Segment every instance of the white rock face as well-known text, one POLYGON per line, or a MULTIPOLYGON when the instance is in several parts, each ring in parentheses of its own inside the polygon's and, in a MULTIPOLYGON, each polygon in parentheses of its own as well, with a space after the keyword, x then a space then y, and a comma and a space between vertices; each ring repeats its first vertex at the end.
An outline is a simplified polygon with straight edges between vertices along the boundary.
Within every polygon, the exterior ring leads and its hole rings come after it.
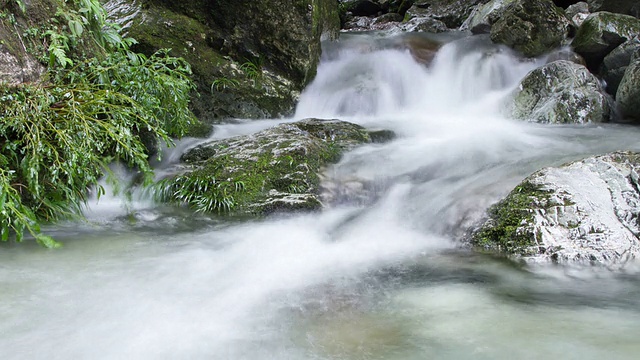
MULTIPOLYGON (((520 254, 525 259, 536 262, 543 261, 590 263, 609 265, 621 265, 631 259, 640 257, 640 226, 639 222, 640 206, 640 153, 618 152, 589 158, 555 168, 546 168, 533 174, 524 181, 546 193, 533 195, 524 203, 532 204, 521 221, 516 234, 528 234, 530 245, 510 250, 520 254)), ((484 226, 494 226, 500 222, 492 219, 484 226)), ((509 201, 498 203, 497 207, 508 205, 509 201)))

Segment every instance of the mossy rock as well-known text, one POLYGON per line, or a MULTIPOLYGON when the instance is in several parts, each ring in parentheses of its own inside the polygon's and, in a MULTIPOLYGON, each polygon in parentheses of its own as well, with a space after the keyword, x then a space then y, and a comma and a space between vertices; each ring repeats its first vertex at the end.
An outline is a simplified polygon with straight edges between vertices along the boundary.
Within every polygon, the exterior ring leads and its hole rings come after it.
POLYGON ((204 143, 186 152, 181 160, 191 170, 163 182, 174 194, 168 194, 167 200, 186 203, 198 211, 216 211, 232 215, 265 215, 273 212, 318 210, 322 207, 319 196, 320 175, 324 167, 339 160, 342 153, 358 145, 372 142, 368 132, 359 125, 337 120, 306 119, 298 122, 282 124, 255 134, 204 143), (220 207, 206 207, 206 199, 211 197, 228 201, 220 207), (181 198, 186 186, 191 193, 189 202, 181 198))
POLYGON ((527 57, 532 57, 541 55, 559 47, 568 36, 569 22, 562 10, 556 6, 551 0, 517 0, 507 4, 500 13, 500 17, 492 24, 490 34, 492 42, 506 45, 520 52, 527 57))
POLYGON ((484 249, 506 253, 513 257, 535 262, 548 261, 552 262, 615 265, 624 263, 640 256, 640 225, 637 218, 640 213, 640 193, 639 188, 640 154, 632 152, 616 152, 592 157, 559 166, 542 169, 529 176, 503 199, 488 210, 488 218, 471 236, 473 244, 484 249))
POLYGON ((489 218, 479 231, 475 232, 472 238, 473 243, 478 246, 499 251, 523 255, 535 253, 536 237, 533 221, 536 209, 543 209, 548 206, 549 192, 540 186, 529 181, 525 180, 507 195, 507 197, 491 207, 488 212, 489 218))
POLYGON ((134 49, 149 54, 161 48, 172 48, 171 55, 183 57, 192 65, 195 81, 198 86, 198 96, 193 97, 192 108, 197 117, 210 123, 222 118, 274 118, 290 115, 301 90, 314 78, 319 60, 321 39, 336 38, 339 28, 338 7, 336 2, 331 0, 306 0, 294 2, 279 0, 224 0, 212 2, 197 0, 182 2, 173 2, 162 0, 145 0, 129 29, 129 35, 140 42, 134 49))
POLYGON ((583 66, 566 60, 558 60, 545 65, 527 74, 514 94, 513 101, 510 107, 510 115, 515 118, 543 123, 576 123, 580 124, 606 122, 610 120, 612 111, 612 101, 601 86, 600 81, 583 66))
POLYGON ((579 28, 571 45, 576 52, 584 57, 590 69, 597 70, 605 57, 608 54, 619 45, 636 36, 640 33, 640 20, 628 15, 617 14, 608 12, 598 12, 588 16, 579 28))

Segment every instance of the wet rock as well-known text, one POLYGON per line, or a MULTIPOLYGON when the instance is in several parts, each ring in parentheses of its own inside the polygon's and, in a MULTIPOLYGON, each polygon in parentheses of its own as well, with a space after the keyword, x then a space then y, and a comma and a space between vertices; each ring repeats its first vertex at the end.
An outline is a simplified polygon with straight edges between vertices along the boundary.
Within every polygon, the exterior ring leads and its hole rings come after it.
POLYGON ((587 0, 591 12, 604 11, 623 14, 631 15, 636 17, 640 17, 640 3, 636 0, 587 0))
POLYGON ((599 72, 607 84, 606 88, 608 93, 615 95, 621 81, 634 53, 640 51, 640 39, 637 37, 627 41, 617 47, 607 55, 604 59, 599 72))
POLYGON ((428 17, 416 17, 402 24, 400 28, 404 31, 409 32, 419 32, 440 33, 445 32, 450 30, 442 21, 428 17))
POLYGON ((412 7, 405 13, 405 20, 409 20, 417 18, 427 18, 436 20, 442 22, 448 29, 458 29, 482 0, 432 0, 430 1, 416 1, 412 7))
POLYGON ((499 17, 493 23, 491 27, 491 40, 496 43, 504 44, 520 52, 527 57, 532 57, 544 54, 560 46, 568 35, 569 23, 561 9, 557 7, 551 0, 515 0, 507 5, 500 13, 499 17))
POLYGON ((510 4, 517 0, 492 0, 486 3, 478 5, 472 12, 465 22, 461 26, 461 30, 469 30, 475 34, 486 34, 490 33, 492 24, 500 17, 500 15, 507 5, 510 4))
MULTIPOLYGON (((338 160, 343 152, 362 144, 371 142, 371 137, 365 129, 358 125, 337 120, 306 119, 298 122, 282 124, 255 134, 208 142, 197 146, 186 152, 180 159, 191 167, 189 171, 173 178, 170 186, 176 194, 181 194, 179 185, 193 183, 194 179, 216 179, 216 185, 225 187, 227 194, 233 198, 233 204, 226 210, 233 214, 244 214, 265 215, 273 212, 309 210, 315 210, 323 207, 320 198, 320 181, 322 169, 327 165, 338 160)), ((210 182, 210 187, 191 189, 194 198, 205 196, 207 191, 213 187, 210 182)), ((188 203, 197 209, 199 204, 188 203)), ((173 197, 173 201, 179 201, 179 197, 173 197)))
POLYGON ((572 43, 574 50, 585 58, 590 69, 597 70, 601 64, 606 55, 618 46, 628 40, 636 36, 640 31, 640 20, 631 16, 611 13, 609 12, 598 12, 588 16, 579 29, 572 43))
POLYGON ((620 112, 623 118, 633 120, 637 122, 640 121, 640 52, 636 52, 625 72, 616 93, 616 101, 620 112))
POLYGON ((510 108, 510 112, 514 118, 544 123, 595 123, 609 121, 611 116, 611 101, 602 88, 598 79, 583 66, 572 62, 561 60, 550 63, 532 71, 523 79, 515 93, 510 108))
POLYGON ((442 45, 441 43, 431 38, 417 34, 410 34, 404 37, 403 36, 401 43, 396 46, 397 48, 408 49, 415 60, 425 65, 429 65, 442 45))
POLYGON ((382 24, 392 22, 399 22, 403 21, 403 16, 397 13, 387 13, 375 18, 374 23, 375 24, 382 24))
POLYGON ((589 5, 585 2, 579 2, 566 8, 565 13, 567 17, 570 21, 572 26, 579 28, 587 17, 590 15, 589 5))
POLYGON ((621 264, 640 255, 640 225, 639 221, 640 209, 639 175, 640 169, 640 153, 618 152, 589 158, 558 167, 543 169, 529 176, 506 197, 489 210, 489 218, 472 237, 476 245, 508 253, 532 261, 542 261, 592 263, 608 265, 621 264))
MULTIPOLYGON (((193 98, 192 105, 194 113, 201 119, 212 121, 216 119, 233 117, 252 118, 276 117, 290 114, 302 88, 314 78, 320 54, 320 40, 337 36, 339 29, 338 8, 334 0, 307 0, 295 2, 280 0, 223 0, 211 2, 201 1, 172 2, 163 0, 149 0, 134 11, 112 13, 114 21, 130 24, 127 33, 139 41, 134 50, 149 54, 160 48, 170 48, 172 55, 185 58, 191 65, 200 96, 193 98)), ((110 0, 106 3, 123 3, 123 0, 110 0)), ((129 0, 132 5, 142 1, 129 0)), ((111 7, 118 9, 120 5, 111 7)))

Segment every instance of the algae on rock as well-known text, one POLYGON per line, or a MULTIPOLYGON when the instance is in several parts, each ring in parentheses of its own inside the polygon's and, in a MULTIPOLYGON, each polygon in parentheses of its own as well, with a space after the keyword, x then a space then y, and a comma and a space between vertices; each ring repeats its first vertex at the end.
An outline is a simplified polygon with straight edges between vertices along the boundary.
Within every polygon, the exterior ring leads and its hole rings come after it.
MULTIPOLYGON (((201 120, 210 121, 220 118, 273 118, 290 114, 301 89, 314 78, 320 55, 320 43, 322 39, 335 37, 339 29, 338 5, 333 0, 306 0, 295 2, 279 0, 223 0, 211 2, 199 0, 176 2, 160 0, 147 0, 142 2, 138 11, 126 16, 126 21, 131 24, 128 29, 129 35, 138 40, 137 50, 150 53, 160 48, 172 48, 172 55, 184 57, 191 65, 200 96, 193 99, 193 111, 201 120)), ((128 0, 133 3, 140 0, 128 0)))
POLYGON ((181 159, 188 170, 160 182, 161 200, 186 204, 198 211, 207 212, 215 211, 233 214, 265 215, 273 212, 318 209, 322 206, 319 193, 320 174, 324 166, 337 161, 343 152, 358 145, 371 142, 371 138, 365 129, 358 125, 338 120, 305 119, 301 121, 282 124, 255 134, 214 141, 199 145, 185 153, 181 159))
POLYGON ((640 179, 640 154, 629 152, 617 152, 604 155, 592 157, 557 167, 545 168, 529 176, 504 199, 489 209, 489 219, 472 234, 472 242, 479 246, 504 252, 532 261, 542 261, 590 263, 609 265, 621 264, 627 260, 640 256, 640 226, 638 221, 640 214, 640 192, 638 187, 640 179))

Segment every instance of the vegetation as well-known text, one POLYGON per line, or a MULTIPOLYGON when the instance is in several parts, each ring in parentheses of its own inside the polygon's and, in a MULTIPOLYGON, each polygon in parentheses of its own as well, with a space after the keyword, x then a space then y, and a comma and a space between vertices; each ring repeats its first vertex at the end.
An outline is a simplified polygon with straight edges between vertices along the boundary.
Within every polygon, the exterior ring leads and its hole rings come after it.
POLYGON ((104 10, 97 0, 74 0, 71 7, 61 7, 47 25, 48 29, 27 31, 34 45, 36 37, 48 45, 45 52, 37 53, 39 47, 30 47, 49 66, 45 81, 14 86, 0 83, 0 240, 7 241, 13 233, 17 242, 28 232, 42 245, 53 247, 58 245, 54 240, 40 232, 40 222, 78 216, 87 199, 88 190, 94 186, 99 196, 105 191, 97 185, 98 179, 109 173, 107 164, 117 161, 139 171, 145 184, 151 183, 152 171, 147 159, 159 140, 171 144, 171 137, 182 136, 194 117, 188 109, 190 92, 195 88, 189 78, 190 67, 184 60, 168 56, 165 49, 149 57, 128 50, 134 40, 121 38, 113 25, 106 24, 104 10), (94 42, 87 53, 69 51, 83 41, 88 41, 87 36, 94 42))
POLYGON ((529 225, 533 223, 534 210, 542 207, 549 197, 549 192, 528 181, 524 181, 513 190, 505 199, 494 205, 489 210, 490 220, 474 236, 474 242, 478 245, 512 253, 520 253, 524 252, 535 243, 533 231, 529 225))

